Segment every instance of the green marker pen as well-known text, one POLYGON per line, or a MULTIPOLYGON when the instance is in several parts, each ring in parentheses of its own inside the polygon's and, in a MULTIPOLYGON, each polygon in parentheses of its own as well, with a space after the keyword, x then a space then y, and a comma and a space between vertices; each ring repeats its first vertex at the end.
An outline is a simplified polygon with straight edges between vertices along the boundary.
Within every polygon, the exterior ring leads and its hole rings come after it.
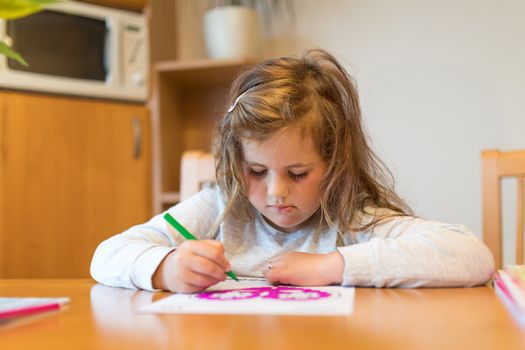
MULTIPOLYGON (((183 236, 185 239, 190 240, 197 240, 197 238, 193 235, 183 226, 172 216, 168 213, 164 214, 164 219, 183 236)), ((232 270, 225 273, 230 277, 236 281, 239 281, 237 277, 232 270)))

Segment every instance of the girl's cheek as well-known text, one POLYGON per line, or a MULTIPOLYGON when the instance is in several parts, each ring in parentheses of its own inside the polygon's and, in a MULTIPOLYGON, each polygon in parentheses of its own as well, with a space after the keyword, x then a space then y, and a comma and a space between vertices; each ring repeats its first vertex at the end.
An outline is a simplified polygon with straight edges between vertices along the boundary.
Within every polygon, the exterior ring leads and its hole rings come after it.
POLYGON ((249 195, 254 195, 258 190, 258 186, 257 182, 253 181, 253 179, 249 179, 249 177, 246 182, 247 186, 247 190, 249 195))

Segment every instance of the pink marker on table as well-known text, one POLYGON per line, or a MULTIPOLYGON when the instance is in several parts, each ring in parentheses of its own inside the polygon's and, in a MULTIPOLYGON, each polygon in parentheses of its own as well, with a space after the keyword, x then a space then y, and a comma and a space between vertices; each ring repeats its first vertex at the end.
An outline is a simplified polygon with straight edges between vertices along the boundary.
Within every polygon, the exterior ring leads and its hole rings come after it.
POLYGON ((61 306, 69 302, 69 298, 42 298, 2 297, 0 300, 0 319, 23 316, 60 309, 61 306))

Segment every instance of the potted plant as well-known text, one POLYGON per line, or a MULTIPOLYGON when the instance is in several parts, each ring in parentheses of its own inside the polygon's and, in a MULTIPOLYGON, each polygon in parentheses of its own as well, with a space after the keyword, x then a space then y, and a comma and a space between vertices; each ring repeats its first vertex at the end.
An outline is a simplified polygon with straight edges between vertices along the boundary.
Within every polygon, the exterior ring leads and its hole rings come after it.
MULTIPOLYGON (((43 10, 46 5, 48 5, 59 2, 61 0, 0 0, 0 20, 10 20, 24 17, 43 10)), ((0 54, 2 54, 9 58, 13 59, 26 66, 28 65, 21 55, 11 49, 9 43, 0 40, 0 54)))
POLYGON ((208 8, 204 15, 204 32, 206 47, 210 58, 218 59, 231 58, 258 58, 261 54, 263 30, 263 25, 270 26, 272 22, 272 16, 281 14, 285 12, 292 13, 293 11, 291 0, 217 0, 208 2, 208 8))

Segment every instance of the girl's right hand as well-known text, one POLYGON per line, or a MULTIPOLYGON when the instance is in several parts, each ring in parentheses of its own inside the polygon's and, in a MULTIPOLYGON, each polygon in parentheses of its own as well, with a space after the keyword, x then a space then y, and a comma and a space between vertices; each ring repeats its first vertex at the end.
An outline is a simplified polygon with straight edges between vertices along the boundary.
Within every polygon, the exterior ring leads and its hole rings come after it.
POLYGON ((210 286, 227 279, 225 271, 230 271, 231 267, 224 254, 224 246, 219 241, 213 240, 189 240, 184 242, 173 251, 166 256, 157 269, 153 276, 152 280, 154 288, 181 293, 190 293, 204 290, 210 286))

